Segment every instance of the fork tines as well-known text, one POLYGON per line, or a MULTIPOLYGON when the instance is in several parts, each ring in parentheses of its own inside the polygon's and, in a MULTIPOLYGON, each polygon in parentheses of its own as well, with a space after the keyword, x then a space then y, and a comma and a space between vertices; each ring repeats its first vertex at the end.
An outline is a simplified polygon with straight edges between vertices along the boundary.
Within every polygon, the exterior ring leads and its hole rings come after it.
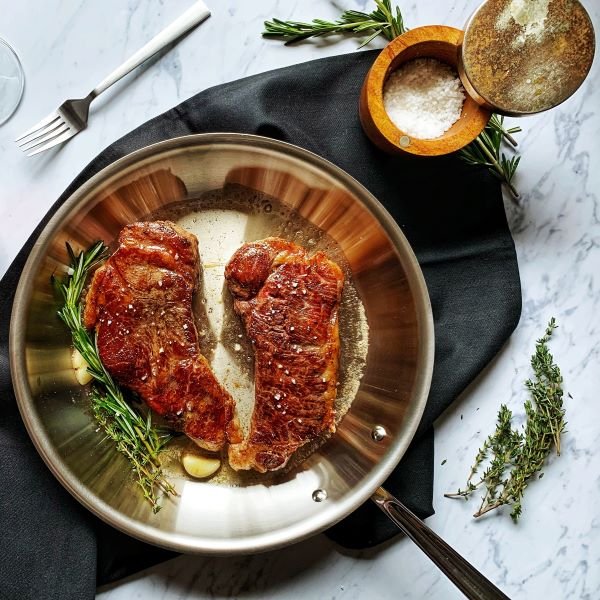
POLYGON ((67 140, 75 134, 59 113, 52 113, 14 140, 27 156, 32 156, 67 140))

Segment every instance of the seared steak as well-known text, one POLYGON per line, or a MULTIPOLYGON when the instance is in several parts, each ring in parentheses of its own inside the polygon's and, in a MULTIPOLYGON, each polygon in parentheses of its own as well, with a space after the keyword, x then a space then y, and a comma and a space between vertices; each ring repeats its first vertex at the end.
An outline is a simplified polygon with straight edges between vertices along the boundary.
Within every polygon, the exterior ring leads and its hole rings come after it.
POLYGON ((219 450, 227 441, 234 442, 241 440, 232 398, 215 378, 206 359, 200 352, 192 307, 192 298, 198 286, 200 260, 197 238, 174 224, 166 221, 129 224, 120 232, 118 249, 95 274, 86 298, 84 321, 88 328, 95 327, 100 358, 108 371, 120 384, 134 391, 157 413, 164 416, 174 427, 184 432, 200 446, 209 450, 219 450))
POLYGON ((319 252, 312 257, 299 245, 277 238, 268 238, 261 241, 246 244, 235 253, 226 267, 225 274, 229 289, 233 295, 235 311, 240 315, 255 352, 255 404, 248 437, 241 443, 229 446, 229 462, 235 470, 253 469, 263 472, 282 468, 296 450, 308 442, 326 433, 335 431, 334 405, 338 372, 339 345, 338 310, 343 284, 343 274, 338 265, 319 252))

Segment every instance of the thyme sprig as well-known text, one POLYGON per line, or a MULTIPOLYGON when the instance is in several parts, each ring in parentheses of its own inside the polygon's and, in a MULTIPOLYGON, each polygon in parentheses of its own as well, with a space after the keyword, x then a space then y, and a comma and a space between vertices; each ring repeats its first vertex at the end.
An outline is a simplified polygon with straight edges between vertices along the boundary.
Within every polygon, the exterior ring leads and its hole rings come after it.
MULTIPOLYGON (((351 10, 345 11, 338 20, 334 22, 315 18, 310 23, 295 21, 285 21, 275 18, 264 23, 265 29, 261 35, 268 38, 286 39, 287 45, 312 37, 334 34, 371 32, 369 36, 357 48, 362 48, 380 34, 390 41, 407 31, 401 12, 398 6, 393 9, 390 0, 375 0, 376 10, 370 13, 351 10)), ((520 132, 521 127, 504 128, 504 117, 493 114, 483 132, 473 142, 458 152, 459 156, 467 163, 473 166, 485 167, 502 182, 506 184, 512 198, 517 201, 520 196, 513 183, 513 179, 520 161, 520 155, 506 155, 502 150, 505 141, 515 150, 517 143, 512 134, 520 132)))
POLYGON ((313 19, 310 23, 297 21, 285 21, 275 18, 264 23, 265 29, 262 35, 268 38, 286 39, 286 46, 308 38, 341 33, 371 33, 360 45, 359 48, 363 47, 379 35, 383 35, 388 40, 392 40, 406 31, 400 10, 397 6, 394 14, 390 0, 375 0, 376 9, 370 13, 353 10, 346 10, 337 21, 329 21, 321 19, 313 19))
POLYGON ((536 343, 536 348, 531 360, 534 377, 526 381, 525 385, 532 397, 524 403, 526 422, 522 432, 511 427, 512 413, 504 404, 500 407, 496 429, 484 442, 477 454, 465 487, 452 494, 444 494, 449 498, 469 498, 480 486, 485 489, 479 508, 473 516, 477 518, 504 505, 511 505, 510 517, 517 522, 522 512, 522 498, 529 483, 542 470, 545 462, 554 447, 560 456, 560 437, 565 428, 563 401, 562 375, 547 346, 557 322, 552 318, 549 322, 544 334, 536 343), (487 466, 477 482, 473 480, 487 460, 487 466))
POLYGON ((73 346, 82 356, 88 364, 88 371, 95 381, 90 393, 91 407, 95 418, 102 428, 106 436, 115 442, 116 449, 126 456, 130 463, 144 496, 150 503, 155 514, 160 509, 159 492, 176 495, 176 491, 163 475, 159 460, 159 453, 172 436, 168 430, 153 425, 150 411, 145 418, 134 409, 125 399, 121 390, 102 363, 96 343, 95 334, 91 333, 84 327, 82 319, 82 293, 89 273, 107 257, 108 250, 102 242, 97 242, 88 249, 76 255, 70 245, 66 245, 70 260, 70 268, 64 279, 52 278, 54 287, 63 303, 57 314, 71 332, 73 346))

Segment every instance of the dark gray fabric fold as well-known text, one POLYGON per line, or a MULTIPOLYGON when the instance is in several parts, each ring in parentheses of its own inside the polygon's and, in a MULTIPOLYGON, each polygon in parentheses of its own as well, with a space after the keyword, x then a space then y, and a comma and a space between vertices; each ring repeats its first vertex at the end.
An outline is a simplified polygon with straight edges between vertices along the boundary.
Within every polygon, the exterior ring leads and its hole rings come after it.
MULTIPOLYGON (((255 133, 294 143, 327 158, 353 175, 385 205, 411 242, 423 269, 431 297, 435 321, 436 358, 432 387, 425 413, 413 445, 385 485, 422 518, 432 514, 433 448, 433 422, 495 355, 517 325, 521 308, 520 283, 514 246, 506 221, 499 183, 483 171, 466 166, 455 157, 420 159, 387 156, 372 146, 363 133, 357 115, 358 95, 365 75, 376 54, 372 52, 359 52, 277 70, 209 89, 141 126, 107 148, 85 168, 59 199, 21 251, 0 283, 0 399, 3 417, 0 426, 0 598, 93 598, 96 583, 107 583, 171 555, 132 539, 110 528, 83 509, 52 476, 31 445, 17 411, 8 365, 8 327, 15 288, 30 248, 47 219, 74 190, 95 173, 122 156, 154 142, 192 133, 221 131, 255 133)), ((378 544, 396 534, 396 528, 369 502, 328 532, 329 537, 348 547, 359 548, 378 544)))

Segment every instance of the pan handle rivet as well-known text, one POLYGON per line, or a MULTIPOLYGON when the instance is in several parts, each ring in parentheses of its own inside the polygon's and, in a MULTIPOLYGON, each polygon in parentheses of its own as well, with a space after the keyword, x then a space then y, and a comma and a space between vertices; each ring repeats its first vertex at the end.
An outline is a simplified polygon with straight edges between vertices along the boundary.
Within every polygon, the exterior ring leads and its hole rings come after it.
POLYGON ((321 502, 327 499, 327 492, 323 489, 317 489, 313 491, 312 496, 312 500, 315 502, 321 502))
POLYGON ((371 434, 372 439, 376 442, 380 442, 381 441, 386 437, 387 433, 384 427, 380 425, 377 425, 372 429, 371 434))

